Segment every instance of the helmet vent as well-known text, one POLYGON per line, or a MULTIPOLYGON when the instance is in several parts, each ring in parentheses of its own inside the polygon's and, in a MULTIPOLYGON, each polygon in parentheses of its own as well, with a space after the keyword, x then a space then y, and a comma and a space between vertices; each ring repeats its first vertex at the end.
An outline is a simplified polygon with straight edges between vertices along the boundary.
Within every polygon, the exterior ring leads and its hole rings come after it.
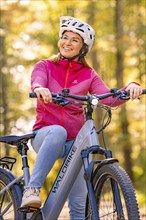
POLYGON ((67 27, 67 25, 63 25, 60 27, 67 27))
POLYGON ((85 25, 84 24, 81 24, 77 27, 81 27, 85 25))
POLYGON ((75 28, 78 30, 82 32, 83 32, 85 31, 79 28, 75 28))
POLYGON ((71 25, 74 26, 78 23, 76 22, 75 22, 71 25))

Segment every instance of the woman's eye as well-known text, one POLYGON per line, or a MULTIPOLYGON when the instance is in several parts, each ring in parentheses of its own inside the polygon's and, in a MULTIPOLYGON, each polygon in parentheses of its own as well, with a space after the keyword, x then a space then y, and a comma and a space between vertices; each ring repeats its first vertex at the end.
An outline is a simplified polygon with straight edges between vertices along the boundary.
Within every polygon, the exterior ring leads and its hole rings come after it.
POLYGON ((74 42, 78 42, 78 40, 74 39, 71 40, 74 42))
POLYGON ((62 36, 62 39, 67 39, 67 37, 66 36, 62 36))

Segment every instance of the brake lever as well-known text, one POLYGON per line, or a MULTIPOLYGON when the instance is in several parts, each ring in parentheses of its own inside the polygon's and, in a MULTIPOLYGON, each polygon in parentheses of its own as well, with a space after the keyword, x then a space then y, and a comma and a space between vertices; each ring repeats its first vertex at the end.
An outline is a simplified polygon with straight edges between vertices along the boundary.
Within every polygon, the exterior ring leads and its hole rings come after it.
POLYGON ((63 100, 63 98, 59 96, 57 97, 53 97, 52 99, 53 103, 58 104, 60 106, 64 106, 70 103, 71 102, 67 100, 63 100))
POLYGON ((128 90, 126 91, 118 91, 118 93, 117 93, 119 98, 122 100, 129 100, 130 98, 130 91, 128 90))
POLYGON ((63 106, 64 106, 70 103, 70 101, 60 101, 58 104, 58 105, 63 106))

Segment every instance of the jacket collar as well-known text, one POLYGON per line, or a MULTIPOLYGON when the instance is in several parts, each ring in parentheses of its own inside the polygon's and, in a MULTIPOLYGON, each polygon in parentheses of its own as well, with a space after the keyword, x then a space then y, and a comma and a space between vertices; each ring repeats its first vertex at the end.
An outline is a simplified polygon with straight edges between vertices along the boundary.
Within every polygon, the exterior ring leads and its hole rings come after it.
POLYGON ((65 61, 65 59, 63 60, 60 59, 58 63, 58 64, 64 68, 68 68, 69 66, 73 69, 76 70, 74 69, 78 69, 79 71, 79 69, 84 67, 83 64, 75 61, 70 61, 66 59, 65 61))

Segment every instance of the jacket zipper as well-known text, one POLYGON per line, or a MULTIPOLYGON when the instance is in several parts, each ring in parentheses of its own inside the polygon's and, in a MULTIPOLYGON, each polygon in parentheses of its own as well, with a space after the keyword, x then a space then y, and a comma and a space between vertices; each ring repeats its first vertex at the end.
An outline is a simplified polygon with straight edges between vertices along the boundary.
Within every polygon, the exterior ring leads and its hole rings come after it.
POLYGON ((67 70, 67 72, 65 80, 64 88, 66 88, 68 80, 68 78, 71 66, 71 63, 69 63, 67 70))
MULTIPOLYGON (((65 81, 64 88, 66 88, 68 80, 70 70, 71 66, 71 63, 69 63, 67 70, 65 81)), ((61 120, 62 125, 64 128, 64 121, 63 108, 64 107, 60 106, 61 120)))

